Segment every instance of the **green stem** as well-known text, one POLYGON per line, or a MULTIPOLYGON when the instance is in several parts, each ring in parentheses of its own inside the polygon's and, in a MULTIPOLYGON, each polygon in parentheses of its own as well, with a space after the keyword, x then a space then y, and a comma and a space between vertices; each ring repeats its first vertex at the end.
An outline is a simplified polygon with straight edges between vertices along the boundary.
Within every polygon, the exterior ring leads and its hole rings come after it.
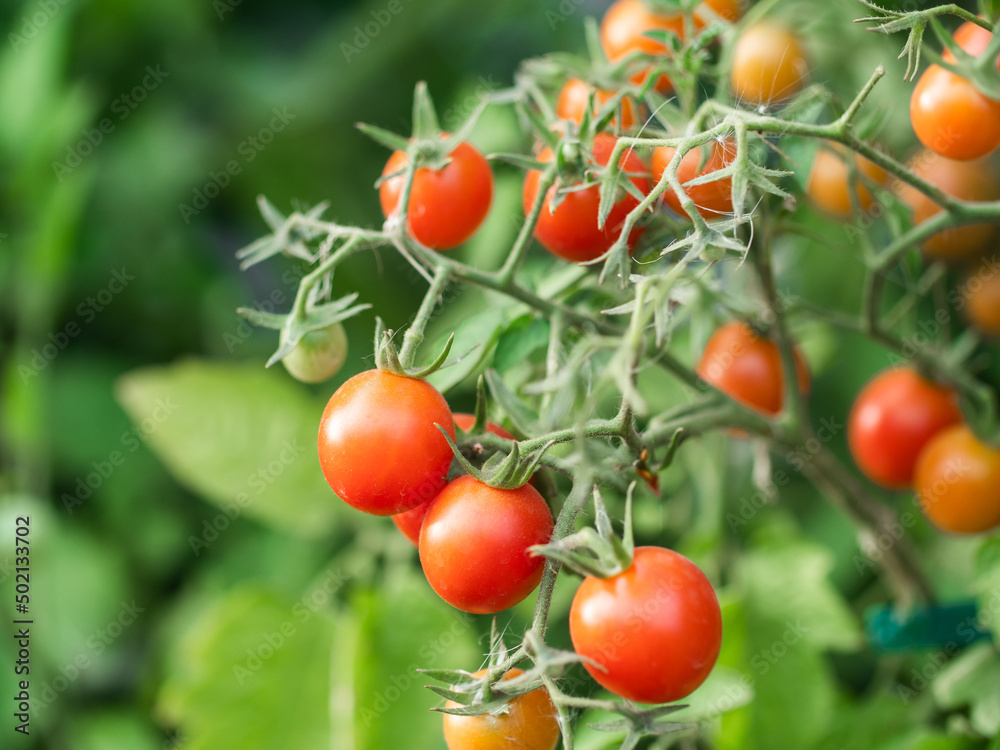
POLYGON ((446 267, 438 266, 432 283, 428 289, 415 317, 405 334, 399 357, 400 362, 405 369, 413 366, 417 348, 423 342, 425 329, 439 300, 441 295, 451 279, 450 273, 446 267))

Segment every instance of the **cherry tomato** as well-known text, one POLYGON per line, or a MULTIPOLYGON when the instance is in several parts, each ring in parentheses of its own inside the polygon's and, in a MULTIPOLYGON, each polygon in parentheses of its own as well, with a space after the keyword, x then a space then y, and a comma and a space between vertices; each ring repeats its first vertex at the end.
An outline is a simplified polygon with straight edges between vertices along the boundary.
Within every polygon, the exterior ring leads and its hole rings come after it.
MULTIPOLYGON (((705 6, 710 9, 717 16, 731 23, 737 21, 742 16, 745 4, 744 0, 704 0, 699 8, 705 6)), ((698 17, 705 21, 709 20, 708 14, 701 14, 697 8, 695 13, 699 13, 698 17)))
MULTIPOLYGON (((554 185, 549 189, 534 232, 535 239, 551 253, 570 262, 591 261, 603 255, 617 240, 626 217, 638 204, 637 199, 623 190, 621 199, 611 208, 603 229, 598 228, 597 222, 600 202, 599 188, 596 184, 570 193, 552 210, 551 201, 556 191, 554 185)), ((628 150, 623 153, 619 161, 620 168, 625 172, 638 175, 629 179, 644 194, 650 191, 647 166, 635 152, 628 150)), ((600 166, 606 165, 617 139, 612 135, 601 133, 594 138, 593 159, 600 166)), ((541 174, 533 169, 527 173, 523 191, 523 203, 525 214, 529 213, 537 196, 541 174)), ((628 245, 631 253, 645 229, 637 226, 628 236, 628 245)), ((546 147, 537 158, 544 163, 553 159, 552 151, 546 147)))
MULTIPOLYGON (((587 109, 591 92, 594 91, 594 107, 592 111, 592 116, 596 117, 599 111, 615 94, 610 91, 596 90, 584 81, 578 78, 571 78, 566 82, 561 90, 557 102, 556 113, 559 118, 580 124, 587 109)), ((625 97, 621 100, 618 111, 621 116, 621 128, 626 129, 633 128, 638 120, 638 112, 634 101, 629 97, 625 97)), ((615 126, 619 118, 611 120, 611 125, 615 126)))
POLYGON ((635 550, 633 562, 626 570, 605 580, 588 575, 576 592, 570 611, 570 633, 574 649, 580 655, 597 663, 599 667, 585 661, 584 667, 598 683, 613 693, 629 700, 644 703, 663 703, 683 699, 704 682, 718 658, 722 635, 722 621, 719 603, 711 584, 699 568, 681 554, 659 547, 640 547, 635 550))
POLYGON ((511 490, 495 489, 466 474, 449 483, 434 500, 423 522, 418 545, 421 564, 430 586, 449 604, 464 611, 479 614, 495 613, 513 606, 526 598, 538 584, 543 573, 544 559, 530 555, 529 547, 549 542, 553 528, 552 514, 542 497, 530 484, 511 490))
POLYGON ((966 425, 956 425, 942 432, 928 444, 918 460, 915 476, 915 487, 922 512, 939 528, 948 532, 968 534, 985 532, 1000 524, 1000 451, 979 441, 966 425))
MULTIPOLYGON (((959 160, 977 159, 990 153, 1000 145, 1000 102, 981 93, 971 81, 937 65, 931 65, 920 77, 911 97, 910 116, 915 133, 926 147, 947 158, 959 160)), ((970 22, 965 22, 953 37, 965 51, 974 56, 983 52, 990 39, 990 32, 970 22)), ((953 63, 954 56, 946 50, 943 57, 953 63)))
POLYGON ((953 390, 926 379, 912 369, 903 367, 886 371, 878 375, 862 389, 850 413, 847 428, 848 441, 853 457, 864 474, 875 483, 890 489, 901 490, 911 486, 918 457, 930 440, 944 429, 961 422, 962 416, 953 390))
MULTIPOLYGON (((682 184, 701 176, 725 168, 736 158, 736 147, 735 142, 728 140, 713 141, 707 148, 707 159, 704 149, 695 149, 687 152, 681 160, 677 172, 677 177, 682 184)), ((732 212, 732 177, 725 177, 715 181, 686 187, 685 192, 696 204, 701 215, 709 220, 732 212)), ((659 147, 654 150, 651 161, 652 175, 655 182, 659 181, 677 150, 672 147, 659 147)), ((665 204, 682 216, 687 216, 674 190, 667 190, 663 195, 665 204)))
POLYGON ((991 336, 1000 336, 1000 272, 994 267, 986 274, 979 274, 969 277, 964 284, 965 304, 966 315, 971 323, 981 332, 991 336))
MULTIPOLYGON (((282 362, 288 372, 299 381, 306 383, 320 383, 332 377, 342 368, 347 356, 348 343, 345 331, 342 324, 338 322, 324 328, 308 332, 299 341, 290 353, 283 358, 282 362)), ((282 343, 286 340, 284 329, 279 337, 282 343)))
MULTIPOLYGON (((847 150, 838 144, 830 144, 828 149, 821 149, 817 151, 807 182, 806 193, 813 203, 824 212, 836 218, 849 219, 852 214, 852 192, 849 186, 849 170, 844 158, 849 158, 847 150)), ((884 183, 888 175, 884 169, 858 154, 854 154, 853 158, 856 171, 859 178, 853 183, 859 208, 863 211, 869 210, 873 203, 873 196, 861 178, 863 176, 878 184, 884 183)))
MULTIPOLYGON (((600 32, 602 47, 610 62, 614 63, 630 54, 638 52, 653 56, 668 56, 671 50, 664 44, 647 36, 646 32, 661 31, 671 32, 684 39, 684 19, 681 13, 660 13, 652 11, 640 0, 616 0, 603 16, 600 32)), ((660 75, 654 87, 661 93, 667 93, 673 89, 670 80, 666 75, 660 75)), ((649 73, 648 69, 632 76, 633 83, 640 85, 644 83, 649 73)))
POLYGON ((746 29, 737 40, 733 55, 731 75, 731 90, 738 100, 755 105, 772 105, 790 97, 801 89, 808 76, 809 70, 804 52, 796 36, 783 27, 767 22, 760 22, 746 29))
MULTIPOLYGON (((916 175, 956 198, 972 201, 987 201, 1000 199, 1000 184, 987 161, 969 162, 949 160, 930 151, 923 151, 911 161, 910 167, 916 175)), ((929 238, 923 245, 925 255, 932 260, 961 260, 977 254, 987 246, 994 236, 994 227, 989 224, 973 224, 945 230, 929 238)), ((929 198, 908 184, 901 184, 898 190, 899 199, 911 208, 915 225, 922 223, 941 211, 940 207, 929 198)))
MULTIPOLYGON (((417 170, 414 176, 407 215, 408 227, 412 236, 424 246, 438 250, 448 250, 464 243, 475 233, 488 214, 493 197, 493 177, 490 165, 480 152, 468 143, 462 142, 452 151, 447 165, 439 171, 424 167, 417 170)), ((383 214, 387 217, 397 212, 401 193, 405 186, 405 175, 401 174, 380 184, 379 193, 383 214)), ((396 151, 390 156, 382 175, 388 175, 406 168, 409 157, 402 151, 396 151)))
POLYGON ((411 509, 434 497, 444 485, 453 456, 447 441, 434 424, 439 424, 454 438, 455 432, 451 412, 441 394, 426 381, 395 375, 378 370, 370 370, 349 378, 330 398, 320 421, 318 444, 321 467, 327 481, 336 494, 352 507, 376 515, 392 515, 411 509))
MULTIPOLYGON (((498 715, 464 716, 443 713, 444 737, 449 750, 554 750, 559 738, 559 729, 556 710, 546 689, 541 687, 513 699, 508 705, 507 712, 498 715)), ((503 679, 508 680, 523 674, 523 670, 514 668, 507 672, 503 679)), ((450 708, 459 707, 457 703, 448 700, 446 706, 450 708)), ((480 678, 486 674, 486 670, 480 670, 473 675, 480 678)))
MULTIPOLYGON (((397 527, 414 545, 418 545, 421 526, 433 500, 433 498, 410 510, 392 516, 392 520, 397 527)), ((454 413, 453 418, 456 428, 467 433, 473 426, 475 419, 474 415, 462 413, 454 413)), ((503 438, 510 440, 516 439, 513 434, 491 421, 487 421, 486 431, 503 438)))
MULTIPOLYGON (((782 411, 784 399, 784 380, 780 353, 777 343, 756 334, 750 326, 741 321, 731 321, 718 329, 710 338, 696 371, 703 380, 745 406, 768 416, 775 416, 782 411)), ((808 392, 810 385, 810 377, 807 364, 797 349, 795 355, 798 383, 801 391, 808 392)))

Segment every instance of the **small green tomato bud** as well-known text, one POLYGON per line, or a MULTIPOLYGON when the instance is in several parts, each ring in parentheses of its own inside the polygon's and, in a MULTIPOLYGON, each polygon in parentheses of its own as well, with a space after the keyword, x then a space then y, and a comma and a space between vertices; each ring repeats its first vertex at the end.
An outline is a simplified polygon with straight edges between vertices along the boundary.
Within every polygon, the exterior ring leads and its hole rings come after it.
MULTIPOLYGON (((346 360, 348 345, 346 334, 342 324, 338 322, 324 328, 308 332, 282 361, 287 371, 299 381, 312 384, 323 382, 335 375, 341 368, 346 360)), ((280 337, 283 344, 287 338, 283 330, 280 337)))

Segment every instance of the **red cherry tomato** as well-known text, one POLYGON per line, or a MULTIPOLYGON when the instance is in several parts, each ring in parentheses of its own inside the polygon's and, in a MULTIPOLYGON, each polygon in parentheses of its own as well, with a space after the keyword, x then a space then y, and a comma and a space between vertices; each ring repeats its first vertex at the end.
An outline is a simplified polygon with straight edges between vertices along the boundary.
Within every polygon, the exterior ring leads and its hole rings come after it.
MULTIPOLYGON (((1000 199, 1000 185, 990 164, 986 161, 968 162, 949 160, 930 151, 923 151, 911 160, 910 167, 916 175, 956 198, 972 201, 987 201, 1000 199)), ((945 230, 930 237, 923 245, 924 255, 933 260, 961 260, 975 255, 983 250, 995 235, 994 226, 989 224, 972 224, 945 230)), ((898 189, 900 200, 911 208, 915 225, 924 222, 942 210, 940 206, 908 184, 901 184, 898 189)))
POLYGON ((584 661, 584 667, 598 683, 610 691, 628 700, 644 703, 663 703, 683 699, 705 681, 718 658, 722 635, 721 611, 713 588, 701 570, 685 557, 673 551, 657 547, 640 547, 635 550, 633 563, 624 571, 607 579, 588 576, 577 591, 570 610, 570 633, 574 649, 578 654, 596 662, 600 667, 584 661))
MULTIPOLYGON (((740 19, 743 13, 745 4, 744 0, 705 0, 701 5, 709 8, 719 17, 732 23, 740 19)), ((699 18, 708 19, 708 14, 703 14, 699 13, 699 18)))
POLYGON ((754 105, 769 105, 778 103, 790 97, 802 88, 809 75, 808 63, 798 38, 784 27, 768 22, 760 22, 744 30, 734 48, 731 75, 731 89, 736 98, 754 105))
POLYGON ((434 497, 446 483, 446 476, 453 458, 450 446, 434 424, 440 424, 453 438, 455 433, 451 412, 441 394, 426 381, 398 376, 378 370, 369 370, 353 377, 340 386, 330 399, 321 417, 318 442, 320 463, 326 480, 337 495, 352 507, 376 515, 392 515, 411 509, 434 497))
POLYGON ((980 442, 966 425, 956 425, 940 433, 927 446, 918 460, 914 484, 922 511, 939 528, 948 532, 964 534, 982 533, 1000 525, 1000 450, 980 442))
MULTIPOLYGON (((667 56, 671 52, 666 45, 647 36, 647 32, 662 31, 671 32, 684 39, 684 20, 681 13, 660 13, 652 11, 640 0, 617 0, 607 11, 602 21, 600 32, 602 47, 609 60, 614 63, 630 54, 638 52, 653 56, 667 56)), ((666 75, 660 75, 654 87, 661 93, 667 93, 673 89, 670 80, 666 75)), ((647 69, 632 76, 632 83, 642 85, 650 73, 647 69)), ((697 26, 701 26, 701 21, 696 21, 697 26)))
MULTIPOLYGON (((910 106, 911 123, 918 137, 925 146, 946 158, 960 160, 977 159, 990 153, 1000 145, 1000 102, 981 93, 972 82, 936 65, 932 65, 923 73, 913 91, 910 106)), ((976 56, 984 51, 990 39, 990 32, 970 22, 965 22, 954 35, 955 41, 969 54, 976 56)), ((947 49, 942 57, 954 63, 954 56, 947 49)))
MULTIPOLYGON (((513 699, 508 705, 505 713, 476 716, 461 716, 443 713, 444 737, 449 750, 554 750, 559 738, 559 729, 556 710, 546 689, 541 687, 513 699)), ((503 679, 508 680, 523 674, 523 670, 514 668, 507 672, 503 679)), ((457 703, 448 700, 446 706, 450 708, 458 707, 457 703)), ((485 675, 485 670, 480 670, 473 675, 480 678, 485 675)))
MULTIPOLYGON (((735 142, 728 140, 714 141, 708 147, 708 155, 701 149, 695 149, 686 153, 681 160, 677 172, 678 179, 683 184, 703 175, 720 170, 731 164, 737 155, 735 142)), ((712 182, 687 187, 683 190, 693 200, 702 216, 709 219, 732 213, 732 177, 725 177, 712 182)), ((672 147, 659 147, 654 150, 651 162, 653 180, 658 183, 677 150, 672 147)), ((674 191, 668 189, 663 195, 665 204, 682 216, 686 216, 679 199, 674 191)))
MULTIPOLYGON (((566 82, 561 90, 557 102, 556 113, 559 118, 580 124, 587 109, 591 92, 594 91, 594 106, 591 116, 596 117, 600 109, 615 95, 612 91, 596 90, 580 78, 571 78, 566 82)), ((626 130, 634 127, 638 119, 638 112, 634 101, 629 97, 624 97, 620 102, 618 110, 621 116, 621 127, 626 130)), ((616 125, 619 118, 615 117, 611 121, 612 128, 616 125)))
MULTIPOLYGON (((836 218, 849 219, 852 214, 852 190, 849 184, 849 170, 845 158, 850 158, 846 149, 838 144, 829 144, 827 148, 818 150, 808 177, 806 192, 811 201, 824 212, 836 218)), ((858 177, 864 176, 876 183, 881 184, 885 182, 888 176, 885 170, 862 156, 854 154, 853 159, 858 177)), ((856 179, 853 190, 857 197, 858 207, 863 211, 870 210, 874 200, 870 191, 862 179, 856 179)))
POLYGON ((479 614, 495 613, 513 606, 526 598, 538 584, 543 572, 544 558, 530 556, 529 547, 549 542, 553 528, 552 514, 542 497, 530 484, 511 490, 495 489, 467 475, 450 482, 434 500, 424 520, 418 546, 422 566, 430 586, 449 604, 464 611, 479 614))
MULTIPOLYGON (((412 509, 392 516, 392 520, 399 530, 416 546, 418 545, 421 526, 432 502, 433 498, 412 509)), ((474 415, 462 413, 454 413, 453 418, 456 428, 467 433, 473 426, 475 419, 474 415)), ((515 440, 514 435, 492 421, 488 421, 486 427, 487 432, 509 440, 515 440)))
MULTIPOLYGON (((549 189, 533 234, 541 245, 556 256, 572 262, 586 262, 601 257, 617 240, 626 217, 638 204, 638 199, 623 191, 622 198, 612 207, 602 230, 597 225, 600 201, 599 188, 595 185, 569 193, 553 211, 551 201, 556 192, 554 185, 549 189)), ((639 174, 629 179, 644 194, 649 192, 648 170, 640 157, 632 151, 625 151, 618 162, 623 172, 639 174)), ((609 134, 601 133, 596 136, 593 147, 593 160, 600 166, 606 166, 617 139, 609 134)), ((539 190, 540 172, 533 170, 527 173, 523 191, 523 207, 526 215, 530 212, 539 190)), ((631 253, 645 229, 638 226, 629 233, 628 244, 631 253)), ((541 162, 551 161, 553 157, 551 150, 546 148, 537 156, 541 162)))
POLYGON ((880 373, 862 389, 851 411, 847 427, 848 441, 853 457, 864 474, 874 482, 889 489, 901 490, 911 486, 918 456, 933 437, 946 428, 961 422, 962 416, 953 390, 926 379, 910 368, 897 368, 880 373))
MULTIPOLYGON (((410 193, 407 220, 410 234, 424 246, 438 250, 448 250, 464 243, 475 233, 488 214, 493 194, 493 177, 490 165, 480 152, 464 141, 452 151, 447 165, 439 171, 424 167, 416 171, 410 193)), ((405 175, 401 174, 380 184, 379 193, 383 213, 387 218, 397 212, 401 194, 405 186, 405 175)), ((383 171, 383 176, 394 173, 407 167, 408 159, 404 151, 396 151, 390 157, 383 171)))
MULTIPOLYGON (((775 342, 759 336, 747 324, 740 321, 731 321, 720 328, 711 336, 697 368, 697 374, 708 383, 743 405, 768 416, 775 416, 782 411, 784 398, 784 379, 779 348, 775 342)), ((799 389, 806 393, 809 389, 810 379, 808 368, 800 352, 796 349, 795 356, 799 389)))

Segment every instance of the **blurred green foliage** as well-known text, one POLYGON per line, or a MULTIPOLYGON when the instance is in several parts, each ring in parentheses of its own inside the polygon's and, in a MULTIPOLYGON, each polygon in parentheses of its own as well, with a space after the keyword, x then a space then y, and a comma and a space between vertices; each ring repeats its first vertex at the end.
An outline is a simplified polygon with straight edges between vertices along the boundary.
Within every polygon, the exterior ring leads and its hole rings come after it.
MULTIPOLYGON (((37 702, 30 738, 17 737, 17 747, 88 750, 442 747, 434 695, 422 689, 415 667, 478 668, 488 621, 464 618, 438 600, 417 573, 414 552, 389 524, 351 512, 328 493, 315 462, 313 442, 321 405, 337 383, 369 366, 375 313, 395 328, 407 323, 424 291, 411 270, 394 257, 355 256, 336 280, 375 308, 346 322, 353 354, 335 382, 310 389, 261 366, 276 345, 274 332, 252 329, 234 313, 237 306, 288 309, 301 268, 268 263, 240 274, 233 252, 265 231, 254 200, 263 193, 282 210, 329 200, 331 218, 374 227, 382 219, 372 185, 387 154, 352 128, 358 119, 406 132, 413 82, 428 80, 446 125, 458 123, 483 91, 508 84, 520 59, 559 49, 582 50, 582 16, 602 12, 607 3, 398 2, 320 2, 254 3, 226 0, 30 2, 0 8, 9 35, 0 52, 0 528, 7 532, 18 514, 32 518, 32 690, 37 702)), ((983 736, 996 732, 1000 718, 995 650, 981 646, 953 662, 932 691, 902 697, 861 642, 859 613, 882 596, 869 567, 859 573, 852 529, 797 475, 781 491, 782 504, 755 501, 750 446, 714 436, 689 451, 664 479, 664 499, 636 507, 639 539, 680 546, 721 584, 727 631, 720 668, 691 701, 689 720, 732 710, 713 725, 722 748, 960 748, 976 746, 934 722, 934 705, 968 710, 968 724, 983 736), (734 579, 719 579, 735 554, 745 555, 734 579), (780 642, 787 653, 770 663, 767 656, 780 642), (743 525, 731 523, 747 506, 753 509, 743 525)), ((895 44, 850 26, 855 4, 789 0, 778 5, 808 40, 820 80, 848 98, 877 64, 895 58, 895 44)), ((466 290, 434 323, 435 336, 457 330, 456 351, 477 350, 516 382, 522 362, 538 355, 548 333, 515 306, 466 290)), ((802 336, 815 368, 814 417, 842 419, 859 385, 889 360, 873 345, 818 329, 802 336)), ((782 290, 846 310, 855 309, 860 267, 853 254, 800 238, 783 248, 782 290)), ((912 531, 941 590, 955 597, 996 592, 998 561, 970 544, 933 535, 922 523, 912 531)), ((521 176, 500 167, 495 208, 485 228, 459 255, 485 266, 497 264, 517 228, 521 176)), ((889 81, 880 89, 883 117, 868 123, 876 137, 899 154, 911 146, 900 66, 891 61, 889 81)), ((526 142, 509 112, 490 112, 473 138, 484 151, 524 149, 526 142)), ((437 377, 456 408, 470 406, 468 376, 481 362, 476 356, 437 377)), ((553 602, 553 642, 563 646, 572 581, 563 576, 553 602)), ((14 694, 12 638, 0 638, 0 694, 14 694)), ((12 537, 0 543, 2 611, 8 615, 12 537)), ((677 386, 650 373, 647 389, 669 404, 677 386)), ((607 748, 615 737, 582 729, 580 748, 607 748)), ((804 205, 797 218, 821 232, 834 227, 804 205)), ((509 628, 519 634, 530 616, 530 600, 515 610, 509 628)), ((525 273, 548 274, 551 266, 536 256, 525 273)), ((935 663, 918 654, 900 672, 935 663)), ((0 745, 12 747, 9 710, 0 745)), ((706 332, 695 332, 688 345, 693 357, 706 332)))

